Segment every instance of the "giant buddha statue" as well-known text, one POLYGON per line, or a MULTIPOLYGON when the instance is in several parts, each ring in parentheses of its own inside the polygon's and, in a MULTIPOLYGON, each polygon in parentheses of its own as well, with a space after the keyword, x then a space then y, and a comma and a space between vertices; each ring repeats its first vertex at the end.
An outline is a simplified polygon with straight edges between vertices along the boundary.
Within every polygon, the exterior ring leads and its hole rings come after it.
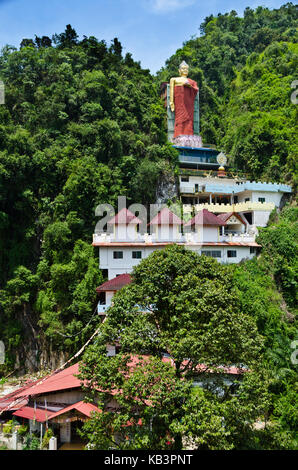
POLYGON ((170 79, 170 105, 171 111, 175 113, 174 134, 174 138, 183 135, 189 135, 193 136, 194 132, 193 126, 194 122, 194 103, 198 90, 197 82, 189 78, 188 79, 189 66, 184 60, 179 67, 179 77, 174 77, 170 79))

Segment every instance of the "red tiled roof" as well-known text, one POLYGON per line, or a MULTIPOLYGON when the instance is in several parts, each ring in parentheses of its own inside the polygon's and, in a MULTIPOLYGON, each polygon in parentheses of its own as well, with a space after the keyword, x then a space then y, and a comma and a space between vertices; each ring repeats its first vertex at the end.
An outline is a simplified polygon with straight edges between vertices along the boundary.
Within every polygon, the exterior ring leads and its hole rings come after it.
POLYGON ((26 406, 22 408, 13 413, 13 415, 24 418, 33 420, 34 419, 37 421, 42 423, 50 419, 50 418, 53 414, 53 412, 43 409, 42 409, 31 407, 26 406))
POLYGON ((28 399, 25 398, 21 400, 20 398, 17 403, 14 404, 15 400, 14 398, 10 398, 10 399, 0 401, 0 412, 3 412, 8 410, 11 411, 16 410, 24 406, 28 403, 28 399))
POLYGON ((199 243, 196 245, 207 246, 236 246, 255 247, 260 247, 262 246, 255 242, 248 242, 242 241, 244 242, 204 242, 200 244, 199 243))
POLYGON ((24 390, 19 391, 19 393, 15 395, 15 398, 24 396, 37 395, 42 393, 46 393, 61 390, 81 387, 82 385, 80 381, 74 374, 78 374, 79 370, 79 363, 78 363, 46 378, 35 385, 24 390))
POLYGON ((119 211, 120 212, 106 223, 111 224, 130 224, 128 223, 136 224, 140 224, 143 222, 138 218, 130 211, 126 208, 124 208, 119 211))
MULTIPOLYGON (((204 364, 198 364, 195 368, 196 371, 202 373, 219 373, 223 372, 224 374, 235 375, 240 375, 250 370, 244 367, 240 368, 239 368, 235 366, 216 366, 210 367, 204 364)), ((182 362, 181 366, 185 367, 186 365, 187 367, 188 361, 186 360, 182 362)))
POLYGON ((221 221, 216 215, 206 209, 202 209, 204 210, 199 211, 191 220, 184 224, 185 227, 193 225, 201 225, 218 226, 222 226, 226 225, 225 222, 221 221))
MULTIPOLYGON (((24 387, 18 390, 19 393, 14 395, 14 399, 48 393, 55 391, 65 390, 73 388, 79 388, 83 385, 77 377, 75 377, 79 372, 79 363, 77 363, 64 370, 45 379, 40 383, 32 386, 24 390, 24 387)), ((136 356, 138 355, 132 355, 128 367, 131 369, 135 368, 137 365, 141 365, 149 359, 148 355, 136 356)), ((32 420, 32 407, 24 406, 24 402, 22 400, 22 407, 15 414, 18 416, 22 416, 32 420), (24 414, 16 414, 20 412, 24 414)), ((38 420, 44 419, 44 410, 38 410, 38 420)), ((235 373, 233 367, 233 371, 229 368, 222 367, 226 373, 235 373)), ((173 365, 171 358, 165 357, 161 360, 165 362, 171 362, 173 365)), ((80 404, 78 410, 87 410, 83 404, 80 404)), ((113 395, 117 395, 122 390, 113 390, 113 395)), ((47 411, 48 417, 54 412, 47 411)), ((205 367, 203 364, 197 367, 205 367)), ((3 397, 3 401, 8 397, 3 397)), ((88 409, 91 410, 90 406, 88 409)))
POLYGON ((66 413, 72 410, 76 410, 88 417, 91 417, 91 412, 95 411, 98 412, 102 412, 99 408, 92 404, 88 403, 84 403, 83 401, 78 401, 80 402, 75 403, 64 408, 56 412, 51 411, 43 409, 25 406, 13 413, 13 415, 24 418, 33 420, 34 419, 39 422, 44 422, 66 413))
POLYGON ((96 288, 96 292, 109 291, 117 291, 119 290, 126 285, 131 283, 132 281, 130 274, 122 274, 112 279, 107 281, 98 287, 96 288))
POLYGON ((183 224, 182 220, 176 215, 172 212, 166 207, 164 207, 149 223, 148 225, 163 225, 161 224, 170 225, 179 225, 183 224))
POLYGON ((218 214, 217 217, 223 222, 227 222, 228 219, 233 215, 237 218, 238 218, 240 222, 246 225, 246 223, 238 213, 234 212, 228 212, 230 213, 226 213, 218 214))
MULTIPOLYGON (((155 247, 160 247, 177 244, 178 245, 183 246, 186 244, 183 242, 177 242, 177 243, 168 241, 170 242, 165 242, 161 243, 157 242, 146 243, 142 242, 131 243, 123 242, 103 242, 93 243, 93 246, 99 246, 120 247, 124 246, 133 247, 142 247, 146 246, 155 247)), ((244 242, 190 242, 189 245, 198 246, 207 246, 211 245, 222 246, 245 246, 249 247, 251 246, 258 247, 262 246, 254 242, 248 242, 242 241, 244 242)))
POLYGON ((118 247, 122 246, 129 247, 136 247, 155 246, 167 246, 168 244, 172 244, 175 242, 152 242, 148 243, 142 242, 131 242, 133 243, 125 242, 110 242, 104 241, 106 242, 93 242, 92 245, 95 246, 105 246, 114 247, 112 246, 118 247))
POLYGON ((12 392, 0 398, 0 412, 3 412, 8 410, 11 411, 16 410, 26 405, 28 401, 29 400, 25 398, 22 400, 16 397, 19 396, 20 392, 26 390, 31 387, 34 383, 40 382, 40 379, 36 381, 30 381, 26 383, 21 387, 18 388, 12 392))
POLYGON ((80 402, 75 403, 64 408, 63 409, 51 414, 50 420, 58 416, 66 413, 72 410, 76 410, 88 417, 92 416, 91 415, 91 412, 102 412, 98 407, 90 403, 86 403, 82 401, 78 401, 80 402))

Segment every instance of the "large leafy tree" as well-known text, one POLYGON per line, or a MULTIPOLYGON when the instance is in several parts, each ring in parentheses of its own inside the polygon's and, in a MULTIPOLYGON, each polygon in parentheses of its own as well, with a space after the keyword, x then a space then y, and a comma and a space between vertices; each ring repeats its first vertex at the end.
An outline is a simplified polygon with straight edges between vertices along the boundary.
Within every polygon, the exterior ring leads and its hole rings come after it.
POLYGON ((87 381, 88 394, 94 399, 100 389, 103 393, 99 395, 102 412, 92 419, 85 428, 88 437, 95 448, 109 448, 115 445, 115 434, 122 437, 116 444, 122 448, 181 448, 185 445, 182 438, 187 436, 201 448, 220 448, 223 442, 226 449, 243 446, 240 428, 253 433, 253 422, 264 413, 267 405, 265 380, 261 380, 257 373, 245 372, 250 377, 244 379, 240 395, 247 399, 233 398, 232 388, 225 385, 224 371, 221 366, 243 366, 253 368, 261 350, 262 340, 258 333, 254 319, 241 310, 239 297, 228 268, 210 259, 175 245, 162 250, 156 251, 134 268, 133 282, 116 295, 96 342, 85 354, 80 377, 87 381), (194 377, 204 380, 207 374, 211 379, 202 394, 194 395, 191 387, 194 377), (106 357, 106 343, 113 344, 120 343, 120 353, 113 357, 106 357), (119 408, 116 412, 105 407, 111 397, 117 399, 119 408), (253 377, 259 377, 260 394, 252 394, 253 377), (238 421, 232 418, 237 403, 243 413, 238 421), (204 410, 209 407, 215 413, 210 423, 204 410), (134 426, 125 426, 132 418, 134 426), (198 420, 201 424, 195 431, 198 420))

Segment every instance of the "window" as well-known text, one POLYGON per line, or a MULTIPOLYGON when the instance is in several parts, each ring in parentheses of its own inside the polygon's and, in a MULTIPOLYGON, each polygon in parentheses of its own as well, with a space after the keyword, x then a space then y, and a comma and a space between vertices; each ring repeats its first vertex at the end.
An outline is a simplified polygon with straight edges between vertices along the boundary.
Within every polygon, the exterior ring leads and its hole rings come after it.
POLYGON ((245 202, 249 202, 250 200, 250 198, 245 198, 245 202))
POLYGON ((265 197, 259 197, 258 200, 258 202, 264 203, 265 201, 265 197))
POLYGON ((113 258, 116 259, 123 259, 123 252, 121 251, 114 251, 113 254, 113 258))
POLYGON ((207 251, 202 251, 202 255, 204 255, 210 257, 217 258, 221 258, 221 251, 217 251, 217 250, 215 251, 211 250, 213 251, 205 250, 207 251))
POLYGON ((250 247, 250 254, 254 254, 256 252, 256 248, 254 247, 250 247))
POLYGON ((181 182, 189 182, 189 177, 187 176, 182 176, 181 178, 181 182))
POLYGON ((233 258, 237 257, 237 251, 235 250, 228 250, 227 253, 227 257, 229 258, 233 258))
POLYGON ((199 192, 199 185, 197 184, 195 184, 195 191, 196 193, 199 192))
POLYGON ((244 213, 246 219, 249 225, 252 225, 252 213, 244 213))
POLYGON ((141 259, 142 257, 142 252, 140 251, 132 251, 132 258, 135 259, 141 259))

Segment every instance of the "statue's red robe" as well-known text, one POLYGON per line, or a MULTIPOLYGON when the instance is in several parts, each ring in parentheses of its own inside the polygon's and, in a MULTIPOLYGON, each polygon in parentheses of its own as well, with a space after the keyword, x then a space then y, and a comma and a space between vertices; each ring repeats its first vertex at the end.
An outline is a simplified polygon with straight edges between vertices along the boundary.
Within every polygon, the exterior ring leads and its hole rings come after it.
POLYGON ((198 90, 197 82, 193 80, 188 78, 188 85, 179 86, 175 86, 174 91, 175 118, 174 138, 180 135, 193 135, 193 128, 194 106, 194 101, 197 94, 198 90))

